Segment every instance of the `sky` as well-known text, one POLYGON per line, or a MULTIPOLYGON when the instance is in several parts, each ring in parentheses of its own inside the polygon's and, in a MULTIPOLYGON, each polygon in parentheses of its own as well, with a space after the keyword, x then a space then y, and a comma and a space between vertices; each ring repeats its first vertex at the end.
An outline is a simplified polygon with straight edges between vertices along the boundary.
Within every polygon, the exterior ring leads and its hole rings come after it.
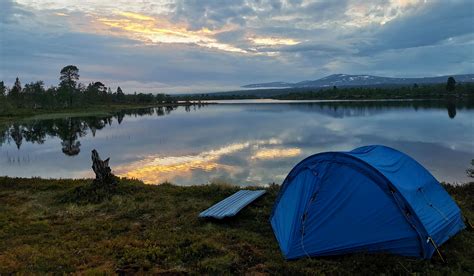
POLYGON ((43 80, 47 86, 57 85, 60 69, 72 63, 79 68, 82 83, 100 81, 114 89, 120 85, 126 93, 141 92, 150 93, 200 93, 238 89, 242 85, 259 82, 312 80, 336 73, 355 74, 368 74, 391 77, 416 77, 474 73, 474 0, 369 0, 365 1, 345 0, 153 0, 0 0, 0 78, 10 87, 18 75, 22 83, 43 80))

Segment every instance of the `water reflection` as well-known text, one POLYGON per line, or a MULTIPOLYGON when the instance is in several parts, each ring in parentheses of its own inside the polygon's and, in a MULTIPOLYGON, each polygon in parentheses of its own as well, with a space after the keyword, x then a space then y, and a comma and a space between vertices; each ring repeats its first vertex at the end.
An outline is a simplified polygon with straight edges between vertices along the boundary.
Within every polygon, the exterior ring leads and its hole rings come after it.
POLYGON ((231 177, 242 171, 241 164, 232 164, 228 162, 223 162, 223 158, 230 156, 235 156, 242 152, 250 152, 250 158, 244 163, 249 164, 254 160, 274 160, 300 156, 302 151, 298 148, 284 148, 283 142, 275 139, 268 140, 254 140, 237 143, 191 155, 177 156, 169 156, 151 155, 144 157, 136 162, 117 167, 114 172, 119 175, 125 177, 142 179, 145 183, 160 183, 166 181, 171 181, 178 178, 183 179, 192 180, 194 171, 198 170, 210 173, 219 170, 226 173, 231 177), (267 147, 278 147, 276 148, 265 148, 267 147))
POLYGON ((449 118, 454 119, 456 115, 456 106, 454 102, 447 102, 446 107, 447 105, 448 114, 449 118))
POLYGON ((142 180, 147 183, 158 183, 166 181, 170 181, 178 177, 190 179, 192 175, 192 171, 199 170, 207 172, 217 169, 221 169, 231 174, 235 170, 234 166, 219 164, 218 161, 222 156, 230 155, 249 147, 251 143, 247 142, 246 143, 232 144, 221 148, 199 153, 195 155, 175 156, 168 156, 150 155, 136 162, 117 167, 115 171, 118 175, 131 178, 137 178, 142 180))
POLYGON ((55 177, 91 177, 90 162, 90 152, 94 147, 104 155, 111 157, 111 165, 117 175, 141 179, 148 183, 159 183, 166 181, 184 185, 206 183, 210 181, 219 180, 241 185, 266 184, 272 182, 280 183, 292 167, 305 157, 317 152, 333 150, 349 150, 366 144, 382 144, 399 149, 413 156, 424 165, 440 180, 465 182, 465 170, 474 155, 474 137, 473 126, 474 110, 470 104, 457 102, 389 101, 379 102, 332 102, 219 104, 206 106, 166 107, 123 111, 109 116, 75 117, 14 122, 0 127, 0 175, 55 177))
POLYGON ((318 101, 298 102, 297 104, 289 102, 284 103, 270 102, 258 103, 258 100, 253 103, 247 103, 247 111, 251 112, 254 111, 280 112, 293 110, 297 110, 307 112, 316 112, 337 118, 352 117, 362 117, 375 115, 401 109, 418 111, 446 109, 449 118, 454 118, 456 115, 456 108, 461 109, 469 109, 474 106, 474 102, 467 101, 463 102, 436 100, 431 101, 421 100, 412 100, 408 101, 390 100, 382 101, 378 100, 368 101, 318 101))
POLYGON ((115 119, 120 126, 125 116, 151 116, 155 114, 158 116, 163 116, 178 108, 175 106, 168 106, 166 107, 150 108, 127 110, 120 111, 113 115, 98 117, 74 117, 16 122, 8 125, 0 126, 0 144, 14 142, 17 148, 20 149, 24 140, 30 143, 43 144, 48 137, 58 137, 61 141, 61 149, 64 154, 68 156, 74 156, 79 154, 81 145, 79 138, 86 136, 89 130, 94 138, 97 131, 101 130, 107 126, 111 126, 115 119))

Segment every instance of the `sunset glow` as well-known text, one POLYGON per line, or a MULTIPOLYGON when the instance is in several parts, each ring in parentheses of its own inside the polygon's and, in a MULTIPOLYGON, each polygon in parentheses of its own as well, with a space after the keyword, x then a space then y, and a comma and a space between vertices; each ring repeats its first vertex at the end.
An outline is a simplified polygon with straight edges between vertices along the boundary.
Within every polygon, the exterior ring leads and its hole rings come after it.
POLYGON ((290 148, 286 149, 262 149, 257 151, 251 158, 251 159, 258 160, 268 160, 286 158, 299 156, 301 153, 301 149, 297 148, 290 148))
MULTIPOLYGON (((213 36, 222 30, 212 31, 206 28, 195 31, 188 30, 184 24, 173 24, 164 18, 155 18, 140 14, 129 12, 119 12, 117 16, 113 18, 101 17, 97 19, 98 22, 111 28, 103 30, 118 36, 124 36, 141 41, 148 44, 169 43, 193 44, 207 48, 211 48, 229 52, 248 53, 246 50, 235 47, 229 44, 219 43, 213 36)), ((227 26, 224 30, 228 30, 227 26)))
POLYGON ((241 168, 235 164, 235 166, 219 162, 222 157, 239 153, 245 154, 249 149, 252 153, 250 157, 246 157, 247 162, 253 162, 273 159, 274 160, 295 157, 301 154, 300 148, 265 148, 265 146, 281 144, 281 141, 274 139, 264 140, 250 141, 228 145, 220 148, 193 155, 173 156, 167 156, 153 155, 147 156, 140 160, 132 163, 116 167, 114 173, 122 177, 134 178, 139 179, 149 184, 158 184, 167 181, 171 181, 177 178, 181 178, 190 179, 195 171, 209 172, 219 170, 230 174, 238 172, 241 168))
POLYGON ((210 171, 216 169, 232 170, 232 167, 224 165, 218 164, 218 160, 221 156, 237 152, 249 147, 251 143, 247 142, 246 143, 234 144, 230 145, 214 150, 203 152, 197 155, 177 156, 168 156, 164 157, 152 155, 134 163, 118 167, 115 171, 116 174, 125 177, 136 178, 142 180, 146 183, 159 183, 179 177, 191 177, 191 172, 194 170, 210 171))

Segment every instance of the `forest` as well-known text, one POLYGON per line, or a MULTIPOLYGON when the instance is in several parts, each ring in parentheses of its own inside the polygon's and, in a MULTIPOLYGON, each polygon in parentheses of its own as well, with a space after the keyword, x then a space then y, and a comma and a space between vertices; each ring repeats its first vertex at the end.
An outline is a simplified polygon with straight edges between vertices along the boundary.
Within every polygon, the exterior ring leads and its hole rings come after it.
POLYGON ((446 84, 428 84, 420 85, 416 83, 409 87, 405 86, 364 87, 339 87, 335 86, 331 88, 317 89, 297 93, 291 92, 278 95, 272 98, 278 99, 293 100, 326 99, 327 100, 349 99, 354 100, 377 99, 437 99, 470 98, 474 97, 474 83, 457 83, 453 77, 449 77, 446 84))
POLYGON ((59 82, 58 86, 45 87, 44 81, 38 81, 27 83, 23 85, 18 77, 11 87, 7 87, 4 81, 0 81, 0 115, 6 116, 18 114, 22 110, 60 110, 89 107, 99 105, 125 104, 136 105, 163 103, 170 104, 176 101, 168 95, 159 93, 155 95, 151 93, 146 94, 140 93, 127 94, 122 90, 120 86, 113 90, 100 81, 92 82, 86 85, 79 82, 80 76, 78 67, 74 65, 69 65, 61 69, 59 77, 59 82))
POLYGON ((319 88, 315 87, 295 88, 277 88, 255 89, 225 92, 205 94, 191 94, 179 96, 179 100, 186 100, 190 101, 203 100, 220 100, 243 99, 266 99, 289 100, 367 100, 390 99, 446 99, 450 100, 457 99, 465 99, 472 100, 474 97, 474 83, 457 83, 453 77, 449 77, 445 84, 419 84, 415 83, 410 86, 402 85, 358 86, 360 87, 342 86, 325 87, 319 88))

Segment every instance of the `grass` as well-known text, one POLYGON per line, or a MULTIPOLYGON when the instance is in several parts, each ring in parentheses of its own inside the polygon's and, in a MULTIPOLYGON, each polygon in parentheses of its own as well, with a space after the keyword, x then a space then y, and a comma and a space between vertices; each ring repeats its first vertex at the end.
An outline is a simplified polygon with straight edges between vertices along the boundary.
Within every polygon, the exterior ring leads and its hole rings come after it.
POLYGON ((0 123, 7 123, 24 119, 31 120, 37 120, 54 119, 68 117, 102 116, 112 115, 116 112, 123 110, 132 109, 148 108, 153 107, 168 106, 187 105, 183 103, 179 103, 177 104, 118 104, 96 105, 85 107, 81 107, 58 109, 42 109, 20 108, 14 109, 14 113, 4 114, 0 114, 0 123))
MULTIPOLYGON (((268 188, 268 193, 232 219, 221 221, 198 220, 198 212, 238 190, 238 188, 224 185, 213 185, 182 187, 166 184, 156 186, 146 185, 138 181, 122 179, 115 195, 98 203, 74 202, 71 197, 77 189, 87 186, 92 180, 55 180, 10 178, 2 177, 0 183, 0 274, 21 273, 70 273, 74 272, 91 274, 106 273, 168 273, 215 274, 220 273, 247 274, 405 274, 410 273, 472 275, 474 271, 474 234, 465 230, 440 247, 449 263, 444 265, 436 255, 430 261, 383 254, 362 254, 284 261, 268 221, 273 202, 278 192, 278 186, 268 188)), ((448 190, 467 216, 474 221, 474 182, 461 187, 447 186, 448 190)))

